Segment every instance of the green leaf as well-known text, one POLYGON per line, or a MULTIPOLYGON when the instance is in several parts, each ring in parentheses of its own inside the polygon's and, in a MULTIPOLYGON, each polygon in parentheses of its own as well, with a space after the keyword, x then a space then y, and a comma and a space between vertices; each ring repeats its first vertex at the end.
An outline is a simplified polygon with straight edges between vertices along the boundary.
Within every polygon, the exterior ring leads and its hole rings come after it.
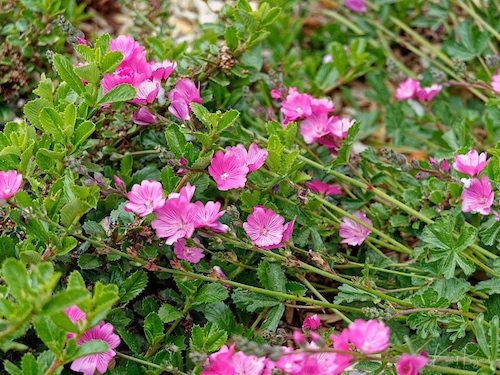
POLYGON ((209 283, 211 284, 206 284, 201 287, 196 294, 194 298, 194 304, 208 303, 212 303, 222 301, 226 299, 229 295, 228 291, 223 285, 215 283, 209 283))
POLYGON ((43 129, 39 119, 40 113, 42 109, 51 107, 52 105, 47 99, 39 98, 29 102, 25 105, 23 110, 29 122, 39 129, 43 129))
POLYGON ((280 304, 280 300, 276 298, 254 292, 250 292, 243 289, 238 288, 233 291, 231 296, 236 306, 247 311, 252 312, 266 308, 273 307, 280 304))
POLYGON ((95 130, 95 124, 89 121, 85 121, 80 124, 77 127, 74 132, 72 140, 72 143, 75 149, 81 144, 89 137, 90 137, 95 130))
POLYGON ((59 54, 55 54, 53 61, 55 67, 59 75, 68 85, 73 91, 80 95, 84 93, 85 88, 83 84, 78 76, 75 72, 73 67, 69 60, 64 56, 59 54))
POLYGON ((284 272, 281 267, 279 263, 271 263, 267 261, 264 261, 259 264, 257 272, 258 277, 265 289, 271 290, 282 293, 286 293, 286 277, 284 272))
POLYGON ((66 332, 58 328, 57 326, 49 317, 40 315, 33 318, 33 325, 35 329, 37 335, 43 342, 46 346, 58 356, 60 356, 65 345, 66 341, 66 332))
POLYGON ((476 292, 484 292, 490 295, 495 294, 500 294, 500 279, 499 277, 495 277, 490 279, 482 281, 476 284, 474 288, 476 292))
POLYGON ((194 102, 189 104, 193 112, 196 117, 207 129, 211 131, 213 127, 217 124, 212 121, 211 114, 203 105, 194 102))
POLYGON ((158 314, 161 320, 165 323, 169 323, 176 320, 183 318, 183 314, 176 308, 173 306, 169 304, 163 304, 160 308, 158 312, 158 314))
POLYGON ((360 301, 374 301, 380 298, 368 292, 358 288, 356 288, 347 284, 344 284, 338 287, 340 291, 334 299, 336 304, 349 303, 360 301))
POLYGON ((235 26, 231 25, 225 28, 225 30, 224 37, 227 45, 230 50, 233 51, 238 47, 238 38, 237 36, 238 32, 235 26))
POLYGON ((119 51, 112 51, 107 53, 104 57, 102 61, 101 67, 102 69, 102 73, 112 73, 121 62, 123 60, 123 56, 121 52, 119 51))
POLYGON ((16 251, 14 242, 12 238, 4 236, 5 237, 0 237, 0 265, 2 265, 3 261, 6 259, 10 258, 14 258, 16 254, 16 251))
POLYGON ((135 89, 132 85, 128 84, 121 84, 114 87, 108 92, 98 101, 98 105, 120 102, 124 102, 129 101, 135 98, 137 94, 135 89))
POLYGON ((271 169, 275 171, 279 171, 281 166, 281 159, 284 149, 284 147, 280 141, 279 137, 274 134, 269 137, 268 142, 268 156, 266 159, 266 163, 271 169))
POLYGON ((164 334, 164 325, 162 321, 157 313, 152 312, 145 318, 144 323, 144 330, 146 338, 149 343, 153 345, 157 343, 163 338, 164 334))
POLYGON ((231 109, 231 110, 224 113, 221 117, 218 123, 217 128, 217 132, 220 133, 226 129, 234 124, 238 118, 239 118, 240 114, 237 110, 231 109))
POLYGON ((492 246, 496 242, 499 237, 500 229, 500 221, 495 220, 492 225, 483 230, 479 233, 481 240, 484 244, 488 246, 492 246))
POLYGON ((63 311, 66 308, 84 301, 91 296, 87 289, 68 289, 61 292, 56 295, 44 305, 41 312, 48 315, 63 311))
POLYGON ((13 258, 9 258, 3 263, 2 270, 2 274, 3 280, 9 289, 9 293, 15 298, 20 301, 24 300, 26 297, 26 293, 29 293, 31 290, 30 284, 28 280, 28 273, 25 267, 22 263, 17 260, 13 258))
POLYGON ((354 125, 349 128, 347 136, 338 152, 337 158, 331 163, 331 168, 333 168, 344 165, 349 161, 351 147, 358 132, 361 124, 357 121, 354 125))
POLYGON ((228 332, 234 332, 236 328, 236 324, 235 317, 233 313, 226 303, 222 302, 217 302, 213 303, 208 303, 197 306, 194 309, 203 313, 207 321, 215 323, 221 328, 228 332))
POLYGON ((271 309, 269 313, 264 321, 261 326, 261 330, 272 331, 272 332, 276 331, 277 328, 285 311, 285 307, 283 304, 279 304, 271 309))
POLYGON ((148 277, 145 271, 139 270, 134 273, 127 278, 123 284, 120 291, 121 297, 119 301, 120 303, 124 303, 128 302, 133 299, 137 296, 144 290, 146 286, 148 281, 148 277))
POLYGON ((91 208, 88 203, 81 200, 77 198, 70 201, 63 206, 60 212, 61 222, 66 228, 70 227, 74 224, 91 208))
POLYGON ((39 120, 43 130, 47 133, 54 136, 54 139, 58 141, 63 143, 65 138, 63 134, 64 122, 61 116, 55 109, 48 107, 42 109, 40 113, 39 120))
POLYGON ((104 238, 106 237, 106 233, 104 229, 101 224, 94 221, 87 221, 83 224, 83 228, 87 235, 100 239, 104 238))
POLYGON ((90 340, 85 342, 79 346, 76 352, 70 359, 73 360, 82 357, 94 354, 107 352, 109 350, 109 346, 107 342, 103 340, 96 339, 94 340, 90 340))
POLYGON ((179 158, 183 157, 186 146, 186 140, 185 135, 181 132, 179 128, 176 124, 171 124, 165 132, 165 137, 170 150, 175 154, 176 158, 181 159, 179 158))
POLYGON ((101 74, 97 65, 93 64, 90 64, 81 66, 74 68, 77 75, 85 81, 94 85, 98 85, 100 83, 101 79, 101 74))
POLYGON ((423 292, 415 294, 410 297, 411 302, 415 308, 445 308, 450 305, 450 301, 446 298, 440 297, 438 292, 432 289, 428 289, 423 292))
POLYGON ((26 375, 39 375, 39 366, 36 360, 36 359, 32 353, 25 353, 21 361, 22 374, 26 375))
POLYGON ((68 284, 68 290, 75 289, 82 289, 86 288, 86 286, 82 276, 78 271, 72 271, 68 279, 67 286, 68 284))
POLYGON ((81 254, 78 259, 78 266, 83 270, 94 269, 100 267, 102 262, 101 262, 100 258, 96 255, 88 254, 81 254))
POLYGON ((228 335, 225 331, 220 329, 215 323, 209 322, 202 328, 196 324, 192 330, 192 336, 190 342, 191 346, 194 350, 207 353, 211 353, 219 349, 227 340, 228 335))
POLYGON ((330 55, 334 57, 332 62, 337 70, 339 76, 343 77, 347 72, 348 65, 348 61, 346 53, 344 47, 344 45, 338 42, 332 42, 329 47, 330 51, 330 55))
POLYGON ((4 370, 10 375, 24 375, 24 372, 11 362, 7 360, 4 360, 3 362, 4 366, 4 370))

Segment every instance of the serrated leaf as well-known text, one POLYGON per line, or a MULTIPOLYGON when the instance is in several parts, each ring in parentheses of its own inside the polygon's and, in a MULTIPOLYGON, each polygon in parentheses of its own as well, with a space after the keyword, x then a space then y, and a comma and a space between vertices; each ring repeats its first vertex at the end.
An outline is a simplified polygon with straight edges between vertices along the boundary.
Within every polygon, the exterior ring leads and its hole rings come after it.
POLYGON ((119 302, 124 303, 128 302, 133 299, 143 291, 146 286, 148 281, 148 277, 145 271, 139 270, 134 273, 127 278, 123 284, 121 288, 121 296, 119 302))
POLYGON ((235 317, 233 313, 226 303, 222 302, 217 302, 213 303, 209 303, 200 305, 195 307, 194 309, 203 313, 207 321, 215 323, 222 329, 228 332, 234 332, 236 325, 235 317))
POLYGON ((62 311, 66 308, 79 303, 85 300, 91 296, 87 289, 68 289, 61 292, 56 295, 44 305, 42 309, 42 313, 49 315, 62 311))
POLYGON ((165 137, 170 150, 175 154, 176 158, 180 159, 183 155, 186 147, 186 140, 185 135, 181 132, 179 128, 176 124, 171 124, 165 132, 165 137))
POLYGON ((271 263, 267 261, 264 261, 259 264, 257 272, 259 279, 264 287, 264 288, 278 292, 282 293, 286 293, 286 277, 284 272, 281 267, 278 263, 271 263))
POLYGON ((165 323, 169 323, 176 320, 183 318, 183 314, 176 308, 173 306, 169 304, 163 304, 160 308, 158 312, 158 314, 161 320, 165 323))
POLYGON ((103 73, 112 73, 121 62, 123 60, 123 56, 121 52, 119 51, 111 51, 106 54, 103 59, 101 64, 102 72, 103 73))
POLYGON ((251 292, 238 288, 233 291, 231 296, 236 306, 247 311, 252 312, 266 308, 273 307, 281 303, 281 301, 273 297, 261 294, 255 292, 251 292))
POLYGON ((227 45, 230 50, 234 51, 238 46, 238 38, 237 36, 238 32, 236 28, 232 25, 231 25, 225 28, 225 30, 224 37, 227 45))
POLYGON ((75 72, 79 77, 85 81, 94 85, 98 85, 100 82, 101 78, 101 74, 98 67, 94 64, 86 64, 88 65, 79 66, 74 68, 75 72))
POLYGON ((223 114, 218 122, 217 127, 217 132, 220 133, 226 129, 234 124, 238 118, 239 118, 240 114, 237 110, 231 109, 231 110, 226 112, 223 114))
POLYGON ((499 277, 495 277, 490 279, 482 281, 475 285, 474 290, 478 292, 484 292, 490 295, 495 294, 500 294, 500 279, 499 277))
POLYGON ((261 326, 261 330, 272 331, 272 332, 276 331, 276 330, 283 315, 285 311, 285 305, 284 307, 283 303, 272 308, 264 321, 261 326))
POLYGON ((438 292, 432 289, 428 289, 423 292, 413 295, 409 298, 411 302, 415 308, 445 308, 450 305, 450 301, 444 297, 440 297, 438 292))
POLYGON ((63 206, 60 212, 61 224, 68 228, 77 222, 90 208, 88 204, 77 198, 70 201, 63 206))
POLYGON ((75 353, 71 358, 73 360, 82 357, 94 354, 107 352, 109 350, 109 346, 106 341, 102 340, 94 339, 96 340, 90 340, 85 342, 80 345, 75 353))
POLYGON ((194 304, 209 303, 219 302, 225 300, 229 296, 229 292, 223 285, 215 283, 206 284, 201 287, 196 294, 194 298, 194 304))
POLYGON ((215 124, 211 122, 210 113, 203 105, 196 103, 193 102, 189 104, 191 108, 193 112, 193 113, 200 122, 210 131, 211 131, 215 124))
POLYGON ((347 136, 338 152, 337 158, 331 163, 331 168, 333 168, 344 165, 349 161, 351 147, 358 132, 360 127, 360 123, 356 122, 349 128, 347 136))
POLYGON ((58 355, 61 355, 62 349, 64 348, 66 341, 66 332, 65 332, 58 328, 55 324, 49 317, 40 315, 33 318, 33 325, 35 329, 37 335, 49 349, 58 355))
POLYGON ((29 284, 28 277, 28 273, 25 267, 22 263, 17 260, 13 258, 9 258, 3 263, 2 270, 2 275, 4 283, 8 286, 10 294, 15 298, 20 301, 26 299, 26 293, 31 289, 29 284))
POLYGON ((157 313, 151 312, 153 313, 148 314, 144 321, 144 330, 146 338, 150 344, 154 345, 162 339, 164 335, 164 325, 157 313))
POLYGON ((77 127, 74 132, 72 140, 72 143, 75 149, 81 144, 89 137, 91 136, 95 129, 95 124, 89 121, 85 121, 80 124, 77 127))
POLYGON ((338 287, 340 291, 337 295, 334 300, 336 304, 349 303, 360 301, 374 301, 380 298, 366 291, 351 286, 347 284, 344 284, 338 287))
POLYGON ((2 265, 3 261, 8 258, 15 257, 16 253, 16 251, 14 241, 12 238, 4 236, 5 237, 0 237, 0 265, 2 265))
POLYGON ((23 110, 29 122, 39 129, 43 129, 42 128, 39 118, 40 113, 42 109, 51 107, 52 105, 47 99, 39 98, 29 102, 25 105, 23 110))
POLYGON ((67 286, 68 284, 68 290, 75 289, 85 289, 86 287, 85 283, 81 274, 77 271, 72 271, 68 279, 67 286))
POLYGON ((100 105, 113 103, 120 102, 124 102, 129 101, 135 98, 137 94, 135 89, 132 85, 128 84, 121 84, 114 87, 109 91, 99 100, 98 104, 100 105))
POLYGON ((48 107, 41 109, 39 117, 39 121, 43 130, 47 133, 54 136, 54 139, 58 141, 63 142, 65 138, 63 134, 64 122, 61 116, 55 109, 48 107))
POLYGON ((69 60, 64 56, 59 54, 55 54, 53 60, 54 65, 60 77, 67 83, 70 88, 78 94, 82 94, 85 90, 84 86, 80 79, 75 72, 73 67, 69 60))
POLYGON ((25 353, 21 361, 22 374, 26 375, 39 375, 39 367, 37 362, 36 359, 32 353, 25 353))
POLYGON ((94 221, 87 221, 83 224, 83 228, 86 234, 92 237, 97 238, 104 238, 106 237, 106 233, 104 229, 101 224, 94 221))

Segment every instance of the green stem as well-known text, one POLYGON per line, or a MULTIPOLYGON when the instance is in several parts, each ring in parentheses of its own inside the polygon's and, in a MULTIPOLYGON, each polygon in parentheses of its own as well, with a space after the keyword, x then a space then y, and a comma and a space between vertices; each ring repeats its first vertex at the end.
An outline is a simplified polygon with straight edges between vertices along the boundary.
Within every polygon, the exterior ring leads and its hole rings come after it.
MULTIPOLYGON (((321 300, 325 302, 328 302, 324 296, 308 281, 304 275, 298 275, 299 280, 315 295, 321 300)), ((351 320, 337 309, 330 309, 341 318, 348 324, 352 323, 352 320, 351 320)))
POLYGON ((500 41, 500 33, 499 33, 487 22, 480 16, 476 13, 474 9, 466 4, 465 4, 463 0, 456 0, 456 3, 466 12, 479 24, 487 30, 499 41, 500 41))
POLYGON ((323 13, 344 24, 345 25, 355 33, 360 36, 365 34, 366 33, 355 24, 337 12, 326 9, 323 9, 323 13))
POLYGON ((116 352, 117 356, 146 366, 155 368, 160 369, 164 371, 168 371, 172 373, 172 374, 183 375, 187 375, 187 374, 169 365, 165 366, 163 366, 153 363, 137 358, 124 354, 120 352, 116 352))

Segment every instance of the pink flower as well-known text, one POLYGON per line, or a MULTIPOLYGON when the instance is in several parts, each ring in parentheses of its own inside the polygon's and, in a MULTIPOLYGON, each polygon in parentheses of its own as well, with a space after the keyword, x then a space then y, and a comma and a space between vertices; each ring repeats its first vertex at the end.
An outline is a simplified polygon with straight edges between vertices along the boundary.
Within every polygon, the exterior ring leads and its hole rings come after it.
POLYGON ((469 187, 463 190, 461 197, 463 198, 462 205, 462 212, 477 212, 487 216, 490 212, 491 205, 493 204, 494 194, 492 190, 491 184, 488 177, 483 175, 480 180, 476 179, 473 179, 469 187))
POLYGON ((135 41, 133 37, 129 35, 129 36, 120 35, 115 39, 111 39, 110 44, 110 51, 118 51, 122 53, 123 59, 119 66, 135 66, 138 61, 145 60, 146 51, 140 44, 139 42, 135 41))
POLYGON ((326 98, 317 99, 312 97, 311 101, 311 105, 312 115, 316 114, 333 112, 334 108, 334 103, 333 101, 326 98))
MULTIPOLYGON (((174 243, 174 253, 179 259, 188 261, 188 262, 196 264, 204 257, 203 249, 196 247, 186 247, 186 243, 184 239, 180 238, 174 243)), ((194 238, 193 241, 199 244, 199 240, 196 238, 194 238)))
POLYGON ((202 103, 202 99, 200 95, 200 86, 196 87, 196 86, 191 80, 187 79, 180 79, 176 84, 175 88, 169 92, 168 97, 171 103, 168 109, 174 116, 184 121, 189 120, 190 116, 189 115, 192 111, 189 105, 191 103, 202 103))
POLYGON ((499 93, 500 93, 500 69, 498 69, 497 74, 492 77, 492 81, 491 85, 494 92, 499 93))
POLYGON ((429 87, 418 88, 416 92, 416 96, 419 101, 429 101, 433 99, 442 89, 442 85, 434 84, 429 87))
POLYGON ((322 113, 318 114, 314 114, 308 117, 300 122, 300 133, 303 137, 306 144, 311 144, 321 138, 329 134, 329 119, 326 113, 322 113))
POLYGON ((163 206, 154 212, 158 218, 152 221, 151 225, 156 231, 157 236, 161 238, 167 238, 166 243, 167 245, 171 245, 180 238, 190 238, 195 230, 195 225, 196 206, 187 199, 186 195, 179 195, 178 197, 168 198, 163 206))
POLYGON ((149 62, 152 72, 150 79, 155 80, 166 80, 176 68, 176 63, 175 61, 171 62, 170 60, 166 59, 164 61, 160 63, 156 62, 149 62))
POLYGON ((236 146, 226 148, 226 153, 231 153, 233 154, 242 161, 244 165, 248 167, 249 173, 254 171, 260 168, 264 163, 268 155, 268 150, 259 148, 256 143, 252 143, 247 151, 244 145, 240 144, 236 146))
POLYGON ((2 203, 1 200, 5 201, 15 195, 20 189, 22 182, 22 175, 13 170, 6 171, 0 171, 0 203, 2 203))
MULTIPOLYGON (((86 321, 86 315, 78 306, 74 305, 70 307, 65 309, 64 308, 65 315, 66 314, 70 321, 76 324, 80 330, 85 323, 86 321)), ((67 336, 67 340, 74 338, 76 335, 72 332, 68 332, 67 336)))
POLYGON ((156 121, 156 117, 153 115, 151 113, 147 108, 141 107, 133 114, 133 122, 138 125, 147 125, 152 124, 156 121))
POLYGON ((294 353, 293 349, 287 347, 283 347, 286 354, 282 355, 280 359, 275 363, 275 367, 281 370, 286 374, 298 375, 299 374, 306 374, 302 370, 307 360, 308 356, 304 353, 294 353))
POLYGON ((443 159, 441 163, 441 167, 443 171, 450 171, 450 166, 447 160, 445 159, 443 159))
POLYGON ((342 192, 341 187, 335 184, 331 185, 318 180, 313 180, 310 182, 306 182, 306 186, 312 191, 318 194, 321 194, 326 196, 329 195, 340 195, 342 192))
POLYGON ((410 355, 406 353, 402 354, 400 359, 396 365, 397 375, 416 375, 420 374, 420 370, 424 368, 428 361, 428 358, 423 351, 424 355, 410 355))
POLYGON ((203 205, 203 203, 198 200, 195 204, 196 208, 195 223, 195 227, 198 228, 206 227, 217 233, 226 233, 229 228, 225 225, 220 223, 218 220, 225 212, 226 210, 220 211, 221 206, 220 202, 216 202, 210 201, 203 205))
POLYGON ((307 316, 304 320, 304 321, 302 325, 302 328, 309 330, 314 330, 319 328, 321 324, 319 317, 317 314, 313 314, 315 315, 307 316))
POLYGON ((241 188, 245 186, 247 175, 250 169, 241 160, 232 153, 228 152, 224 154, 222 151, 218 151, 214 156, 208 169, 209 173, 217 184, 218 189, 224 191, 232 189, 241 188))
POLYGON ((145 180, 140 184, 135 184, 127 195, 129 202, 124 206, 125 211, 138 213, 137 214, 142 217, 165 205, 165 199, 163 196, 163 189, 160 182, 152 180, 151 181, 145 180))
POLYGON ((101 340, 107 343, 109 347, 107 351, 102 353, 93 354, 78 358, 71 363, 71 370, 81 372, 85 375, 94 375, 97 370, 100 373, 105 373, 110 362, 116 354, 114 350, 120 343, 120 339, 118 335, 115 334, 113 324, 102 322, 90 329, 83 334, 77 342, 77 346, 80 346, 84 343, 93 340, 101 340))
MULTIPOLYGON (((213 266, 211 276, 216 277, 222 280, 229 280, 228 278, 219 266, 213 266)), ((223 285, 226 289, 230 291, 233 288, 228 284, 223 284, 223 285)))
POLYGON ((459 172, 472 176, 479 174, 485 167, 488 164, 489 160, 486 160, 487 154, 484 152, 480 154, 474 149, 471 149, 467 154, 463 155, 455 155, 454 159, 453 168, 459 172))
POLYGON ((285 126, 288 122, 294 121, 300 118, 305 117, 312 115, 312 111, 311 104, 312 97, 307 94, 299 94, 295 88, 291 88, 288 95, 282 104, 281 111, 285 116, 284 123, 285 126))
POLYGON ((282 97, 282 93, 278 90, 276 89, 274 89, 270 91, 270 94, 273 99, 277 100, 281 98, 282 97))
POLYGON ((243 228, 254 244, 260 247, 264 247, 276 245, 282 241, 284 229, 284 218, 273 211, 262 206, 255 206, 252 213, 247 217, 247 222, 243 223, 243 228))
POLYGON ((116 175, 113 176, 113 177, 116 187, 121 189, 125 188, 125 184, 123 180, 116 175))
POLYGON ((264 357, 260 358, 254 355, 246 355, 245 353, 241 352, 234 353, 234 345, 230 348, 224 345, 218 352, 214 353, 209 356, 209 367, 201 372, 202 375, 239 375, 243 374, 248 375, 262 375, 267 365, 268 359, 264 357))
POLYGON ((136 92, 136 97, 130 102, 135 103, 146 104, 151 103, 155 100, 158 95, 160 89, 160 85, 159 81, 144 80, 139 83, 134 85, 136 92))
MULTIPOLYGON (((340 243, 345 243, 349 245, 356 246, 361 245, 371 232, 368 228, 365 227, 353 220, 347 217, 344 217, 340 225, 340 229, 339 234, 343 239, 340 243)), ((368 219, 364 213, 358 211, 353 213, 353 215, 360 220, 371 226, 373 225, 370 219, 368 219)))
POLYGON ((412 78, 408 78, 407 80, 400 82, 398 89, 396 91, 395 96, 397 100, 401 100, 410 99, 414 97, 416 95, 417 91, 420 87, 420 83, 414 79, 412 78))
POLYGON ((351 120, 347 118, 334 116, 328 123, 329 127, 329 131, 331 135, 335 138, 341 139, 345 139, 347 137, 348 131, 354 124, 356 120, 351 120))
MULTIPOLYGON (((347 351, 351 351, 352 348, 349 345, 349 329, 347 328, 340 333, 340 335, 331 335, 330 338, 332 340, 333 344, 333 348, 336 350, 347 351)), ((346 354, 338 354, 340 360, 344 361, 347 364, 352 360, 353 356, 346 354)))
POLYGON ((365 0, 344 0, 344 5, 351 10, 355 12, 361 13, 366 12, 367 8, 366 5, 365 0))
POLYGON ((232 365, 236 372, 236 374, 255 375, 261 375, 264 369, 266 364, 267 358, 263 357, 260 358, 254 355, 247 355, 240 351, 241 352, 234 353, 231 359, 232 365))
POLYGON ((389 344, 390 330, 383 322, 372 319, 368 321, 357 319, 348 326, 348 334, 349 340, 357 349, 366 354, 371 354, 376 352, 380 352, 388 348, 389 344))
POLYGON ((292 336, 293 340, 296 345, 301 345, 305 343, 306 341, 304 334, 300 331, 298 330, 294 330, 292 336))

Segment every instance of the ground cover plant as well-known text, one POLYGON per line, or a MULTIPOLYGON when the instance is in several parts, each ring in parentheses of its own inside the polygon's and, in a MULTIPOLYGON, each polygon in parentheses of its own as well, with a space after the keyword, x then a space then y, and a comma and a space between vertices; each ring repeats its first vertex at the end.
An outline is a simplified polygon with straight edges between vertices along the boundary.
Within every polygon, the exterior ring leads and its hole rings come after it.
POLYGON ((126 30, 117 33, 82 32, 99 14, 75 2, 43 1, 2 2, 2 123, 0 134, 0 354, 5 374, 181 374, 224 375, 380 373, 391 374, 494 374, 499 372, 500 261, 499 251, 500 116, 499 1, 487 1, 300 1, 238 2, 207 1, 185 39, 169 16, 180 10, 178 2, 112 3, 131 19, 126 30))

